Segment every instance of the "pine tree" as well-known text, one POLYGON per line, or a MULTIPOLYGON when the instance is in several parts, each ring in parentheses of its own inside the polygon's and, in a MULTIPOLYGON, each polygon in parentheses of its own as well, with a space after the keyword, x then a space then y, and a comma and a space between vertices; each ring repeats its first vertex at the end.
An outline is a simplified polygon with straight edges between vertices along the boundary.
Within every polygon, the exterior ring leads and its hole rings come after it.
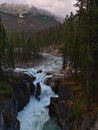
POLYGON ((92 97, 93 95, 94 99, 98 100, 98 95, 97 97, 98 90, 97 85, 98 87, 98 80, 97 82, 98 74, 98 42, 98 35, 97 37, 98 31, 98 4, 97 0, 77 0, 77 2, 76 6, 80 7, 79 8, 79 10, 77 12, 77 17, 79 22, 78 22, 80 29, 79 27, 80 37, 80 48, 82 47, 80 56, 81 58, 81 68, 82 72, 84 72, 86 76, 87 89, 87 93, 88 101, 87 107, 89 110, 90 106, 92 97), (84 48, 84 52, 83 50, 84 48))
POLYGON ((6 51, 5 53, 6 49, 5 51, 6 47, 6 34, 3 24, 1 22, 1 16, 0 19, 0 70, 2 70, 2 66, 5 67, 5 57, 6 53, 5 55, 6 51))
POLYGON ((70 70, 71 66, 73 66, 75 61, 73 59, 73 49, 75 36, 74 33, 75 30, 73 29, 75 29, 74 24, 75 24, 74 17, 73 13, 71 12, 70 16, 67 15, 65 19, 64 26, 64 31, 63 35, 64 35, 63 47, 62 52, 63 50, 63 69, 66 69, 67 66, 69 73, 71 73, 71 68, 70 70))
POLYGON ((98 79, 97 81, 98 77, 98 66, 97 68, 98 64, 98 35, 97 37, 98 31, 98 1, 96 0, 90 0, 88 4, 88 9, 90 13, 89 14, 89 20, 91 28, 90 31, 90 44, 91 54, 93 58, 92 71, 92 83, 93 97, 94 97, 93 99, 98 101, 98 95, 97 97, 98 89, 98 79))
POLYGON ((8 40, 7 49, 7 56, 8 62, 8 66, 14 68, 15 63, 14 60, 14 48, 13 39, 9 39, 11 40, 8 40))

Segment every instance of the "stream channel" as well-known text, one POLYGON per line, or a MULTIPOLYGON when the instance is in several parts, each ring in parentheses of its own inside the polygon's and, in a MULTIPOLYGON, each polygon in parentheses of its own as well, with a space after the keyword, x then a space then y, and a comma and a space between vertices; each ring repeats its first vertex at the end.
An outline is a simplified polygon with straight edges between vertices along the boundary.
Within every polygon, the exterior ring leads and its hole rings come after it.
POLYGON ((20 68, 16 68, 16 71, 23 71, 27 73, 29 73, 35 76, 36 78, 36 80, 34 82, 35 86, 40 81, 41 89, 40 101, 36 100, 34 95, 31 96, 30 99, 29 103, 25 106, 23 110, 18 113, 18 117, 17 117, 20 122, 20 130, 60 130, 59 126, 58 126, 56 121, 51 119, 50 118, 48 114, 48 108, 47 110, 46 106, 49 105, 50 99, 50 97, 55 97, 59 95, 54 94, 54 93, 51 89, 51 87, 46 85, 44 82, 47 77, 52 75, 47 75, 46 76, 47 72, 57 73, 61 70, 62 64, 62 58, 58 56, 56 56, 49 54, 43 54, 43 56, 47 59, 43 64, 33 68, 24 69, 20 68), (38 70, 42 70, 42 73, 37 73, 38 70))

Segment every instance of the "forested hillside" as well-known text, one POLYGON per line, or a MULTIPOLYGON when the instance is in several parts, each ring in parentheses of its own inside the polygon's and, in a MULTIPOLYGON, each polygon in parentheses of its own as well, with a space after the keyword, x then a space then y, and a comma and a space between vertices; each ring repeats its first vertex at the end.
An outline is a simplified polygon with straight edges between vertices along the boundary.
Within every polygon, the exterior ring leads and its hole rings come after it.
MULTIPOLYGON (((64 34, 65 34, 63 47, 62 48, 64 58, 63 63, 63 68, 65 69, 68 64, 71 68, 72 70, 74 67, 74 77, 80 77, 82 78, 80 79, 84 81, 87 88, 88 102, 88 109, 90 109, 90 105, 92 101, 98 101, 97 93, 98 91, 98 80, 97 82, 98 74, 98 35, 98 16, 97 18, 98 12, 98 4, 97 0, 88 0, 86 1, 78 0, 75 6, 78 7, 77 13, 74 16, 71 12, 70 16, 66 16, 64 24, 63 23, 64 29, 64 34), (79 74, 78 72, 79 70, 79 74)), ((69 71, 71 71, 70 69, 69 71)))

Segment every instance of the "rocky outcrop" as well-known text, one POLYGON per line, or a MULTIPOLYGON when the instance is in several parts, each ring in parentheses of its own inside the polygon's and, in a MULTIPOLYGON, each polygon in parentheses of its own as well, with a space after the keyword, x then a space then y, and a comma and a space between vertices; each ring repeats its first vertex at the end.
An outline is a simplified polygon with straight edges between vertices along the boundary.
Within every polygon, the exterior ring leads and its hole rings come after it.
POLYGON ((55 86, 58 86, 58 97, 51 97, 49 107, 48 105, 49 111, 49 116, 54 119, 56 118, 57 121, 62 130, 92 130, 96 130, 95 122, 96 120, 96 114, 92 112, 88 112, 87 110, 83 110, 84 108, 82 107, 85 107, 82 101, 81 102, 81 97, 83 100, 83 91, 81 87, 80 88, 79 83, 74 83, 73 81, 65 82, 62 79, 62 83, 57 84, 57 80, 54 80, 55 83, 53 83, 57 85, 55 86))
MULTIPOLYGON (((23 74, 19 74, 15 73, 17 74, 12 75, 9 80, 8 80, 13 87, 12 86, 13 90, 14 91, 11 91, 10 93, 10 97, 8 97, 9 95, 9 90, 7 94, 6 93, 6 97, 5 99, 5 95, 0 96, 0 130, 20 130, 20 123, 17 119, 17 115, 18 111, 22 110, 25 105, 29 102, 30 96, 30 95, 34 93, 35 89, 35 87, 33 83, 33 82, 35 78, 36 77, 30 76, 32 75, 23 74), (11 92, 13 93, 11 95, 11 92)), ((5 83, 3 87, 1 85, 0 87, 4 89, 6 88, 5 83)), ((4 90, 2 91, 6 92, 4 90)), ((9 87, 10 89, 10 86, 9 87)))
POLYGON ((49 107, 49 116, 52 118, 56 118, 58 122, 61 127, 63 126, 63 121, 64 123, 65 118, 67 115, 68 111, 70 111, 69 106, 68 108, 68 103, 67 103, 69 100, 69 96, 70 98, 69 94, 69 90, 67 86, 66 85, 66 89, 63 87, 58 87, 58 97, 51 97, 49 107))
POLYGON ((50 85, 55 94, 58 94, 58 91, 61 80, 65 77, 64 76, 63 74, 54 73, 56 74, 48 73, 46 74, 48 75, 47 78, 45 80, 45 84, 49 85, 49 87, 50 85))
POLYGON ((0 130, 20 130, 20 123, 17 119, 18 106, 17 101, 14 100, 14 99, 11 99, 7 100, 3 101, 5 102, 0 103, 0 130))
POLYGON ((18 103, 18 111, 22 110, 25 105, 29 102, 30 96, 30 95, 34 93, 35 89, 35 87, 33 83, 33 82, 35 78, 30 76, 26 74, 24 74, 20 80, 15 84, 13 89, 14 89, 13 95, 16 101, 17 99, 18 103))
POLYGON ((51 97, 50 99, 50 103, 48 107, 49 109, 49 115, 51 118, 55 118, 56 117, 57 119, 57 114, 58 104, 57 106, 58 102, 58 98, 56 97, 51 97))

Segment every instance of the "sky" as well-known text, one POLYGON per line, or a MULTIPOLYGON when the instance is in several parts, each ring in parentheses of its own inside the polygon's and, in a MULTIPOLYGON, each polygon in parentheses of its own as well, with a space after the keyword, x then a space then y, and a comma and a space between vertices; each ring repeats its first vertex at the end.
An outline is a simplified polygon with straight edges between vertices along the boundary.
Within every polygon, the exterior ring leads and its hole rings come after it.
POLYGON ((0 0, 0 4, 5 3, 16 3, 20 4, 18 3, 23 4, 27 4, 32 5, 39 8, 48 10, 49 11, 56 15, 64 18, 66 15, 67 13, 68 15, 71 11, 74 12, 75 12, 75 8, 73 7, 73 3, 74 5, 76 0, 0 0))

